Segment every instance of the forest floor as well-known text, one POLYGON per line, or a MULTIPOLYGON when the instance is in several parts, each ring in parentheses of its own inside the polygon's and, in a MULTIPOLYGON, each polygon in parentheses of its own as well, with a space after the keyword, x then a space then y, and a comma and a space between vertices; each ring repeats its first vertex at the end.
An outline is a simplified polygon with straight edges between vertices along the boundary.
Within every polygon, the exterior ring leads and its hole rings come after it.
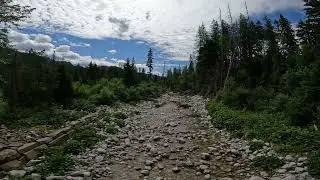
MULTIPOLYGON (((130 114, 126 120, 126 126, 117 133, 100 142, 93 147, 82 153, 72 157, 78 162, 74 170, 66 175, 67 179, 81 179, 89 174, 94 179, 132 180, 139 179, 162 180, 192 180, 209 179, 232 180, 241 180, 245 179, 258 180, 265 179, 278 180, 313 179, 308 175, 305 165, 307 162, 305 158, 290 155, 279 157, 285 162, 284 166, 273 171, 272 173, 259 170, 252 166, 252 161, 261 151, 253 152, 249 150, 248 141, 231 138, 226 131, 217 129, 212 126, 206 110, 206 100, 198 96, 181 96, 173 93, 169 93, 153 101, 148 101, 140 103, 136 105, 125 105, 122 109, 128 112, 135 112, 130 114)), ((270 153, 274 153, 270 144, 266 143, 263 148, 270 153)))

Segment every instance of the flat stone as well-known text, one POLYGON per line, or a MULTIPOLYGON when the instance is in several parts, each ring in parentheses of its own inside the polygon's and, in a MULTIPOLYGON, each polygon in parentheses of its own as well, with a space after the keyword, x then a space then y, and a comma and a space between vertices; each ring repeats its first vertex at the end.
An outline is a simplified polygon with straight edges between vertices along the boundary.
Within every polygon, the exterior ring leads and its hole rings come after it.
POLYGON ((26 172, 27 171, 21 170, 13 170, 9 172, 9 176, 12 178, 20 178, 25 176, 26 172))
POLYGON ((144 169, 149 171, 153 169, 152 168, 151 166, 145 166, 145 168, 144 169))
POLYGON ((40 160, 31 160, 25 165, 28 166, 33 166, 40 163, 42 161, 40 160))
POLYGON ((150 173, 150 171, 146 170, 141 170, 140 173, 145 176, 148 176, 150 173))
POLYGON ((164 168, 164 165, 159 163, 158 165, 158 169, 161 170, 165 169, 164 168))
POLYGON ((178 141, 178 143, 183 144, 187 143, 186 142, 186 140, 182 138, 179 138, 178 141))
POLYGON ((146 167, 147 166, 152 166, 153 165, 153 161, 147 160, 145 162, 146 167))
POLYGON ((99 154, 105 154, 106 152, 106 150, 102 148, 98 148, 97 151, 99 154))
POLYGON ((287 155, 285 158, 285 160, 290 161, 294 160, 293 159, 293 158, 291 155, 287 155))
POLYGON ((1 143, 0 144, 0 151, 6 148, 7 146, 1 143))
POLYGON ((41 175, 39 174, 33 173, 31 174, 32 180, 41 180, 41 175))
POLYGON ((209 160, 210 158, 210 154, 206 153, 201 153, 201 159, 205 160, 209 160))
POLYGON ((67 140, 68 139, 68 135, 66 134, 62 134, 62 135, 56 138, 48 144, 50 145, 48 146, 53 146, 58 145, 67 140))
POLYGON ((19 158, 21 156, 17 151, 10 149, 5 149, 1 151, 0 152, 0 164, 3 163, 19 158))
POLYGON ((171 170, 175 173, 179 173, 180 171, 181 170, 177 167, 175 167, 171 170))
POLYGON ((156 142, 161 140, 163 138, 159 136, 155 136, 153 139, 153 141, 157 141, 156 142))
POLYGON ((95 162, 100 162, 104 160, 104 157, 102 156, 96 156, 95 158, 95 162))
POLYGON ((84 177, 84 173, 80 171, 74 171, 76 172, 72 172, 70 175, 74 177, 84 177))
POLYGON ((281 178, 277 177, 273 177, 268 180, 281 180, 281 178))
POLYGON ((60 136, 64 134, 65 130, 64 128, 57 130, 49 134, 48 135, 48 136, 53 138, 54 139, 55 139, 60 136))
POLYGON ((45 179, 47 180, 63 180, 67 179, 63 176, 50 176, 45 179))
POLYGON ((38 152, 42 152, 48 149, 48 145, 44 144, 43 144, 39 146, 34 149, 34 150, 38 152))
POLYGON ((286 177, 281 180, 296 180, 296 177, 292 175, 290 175, 286 177))
POLYGON ((52 141, 52 137, 46 137, 44 138, 38 139, 37 142, 41 144, 48 144, 52 141))
POLYGON ((0 168, 1 169, 7 171, 18 169, 22 168, 23 167, 23 163, 22 162, 17 160, 12 160, 14 161, 11 161, 1 165, 0 168))
POLYGON ((29 151, 23 154, 29 159, 27 160, 32 160, 38 158, 40 154, 40 152, 35 150, 30 150, 32 151, 29 151))
POLYGON ((252 176, 252 177, 247 180, 264 180, 264 178, 257 176, 252 176))
POLYGON ((210 174, 207 174, 203 177, 206 179, 210 179, 211 178, 210 174))

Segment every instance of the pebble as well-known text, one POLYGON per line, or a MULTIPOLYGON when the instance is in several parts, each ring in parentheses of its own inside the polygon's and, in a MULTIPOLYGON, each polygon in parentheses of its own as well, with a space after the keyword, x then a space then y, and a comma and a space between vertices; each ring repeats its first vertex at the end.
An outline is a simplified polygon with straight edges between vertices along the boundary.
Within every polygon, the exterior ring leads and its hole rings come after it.
POLYGON ((175 173, 179 173, 180 171, 180 170, 177 166, 175 167, 171 170, 175 173))

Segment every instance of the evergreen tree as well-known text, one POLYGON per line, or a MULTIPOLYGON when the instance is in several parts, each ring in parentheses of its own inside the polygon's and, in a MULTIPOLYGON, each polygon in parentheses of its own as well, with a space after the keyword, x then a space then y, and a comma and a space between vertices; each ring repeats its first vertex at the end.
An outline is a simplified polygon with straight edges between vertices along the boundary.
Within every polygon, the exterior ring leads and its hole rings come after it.
POLYGON ((8 45, 8 41, 7 37, 8 29, 9 28, 13 25, 14 26, 18 26, 18 22, 19 22, 27 18, 29 15, 34 9, 29 7, 30 6, 22 6, 18 4, 14 4, 12 0, 1 0, 0 3, 0 24, 2 25, 0 28, 0 47, 5 47, 8 45))
POLYGON ((149 48, 148 54, 147 57, 147 61, 146 65, 149 69, 149 72, 148 72, 150 76, 151 76, 153 68, 153 53, 152 48, 149 48))
POLYGON ((55 101, 61 104, 65 107, 70 104, 73 97, 73 91, 72 80, 68 73, 67 73, 65 65, 59 65, 58 70, 57 82, 57 86, 54 92, 55 94, 55 101))

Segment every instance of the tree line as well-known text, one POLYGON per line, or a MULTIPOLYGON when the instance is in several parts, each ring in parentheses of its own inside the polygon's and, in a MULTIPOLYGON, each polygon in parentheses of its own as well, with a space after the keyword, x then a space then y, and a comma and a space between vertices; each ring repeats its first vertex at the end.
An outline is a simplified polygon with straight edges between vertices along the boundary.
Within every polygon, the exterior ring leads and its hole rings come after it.
POLYGON ((319 15, 320 3, 316 0, 304 0, 306 18, 300 21, 297 28, 293 28, 291 22, 281 14, 275 21, 266 16, 262 21, 256 20, 246 15, 241 14, 237 21, 233 21, 230 11, 230 17, 228 21, 220 19, 212 21, 209 29, 203 24, 199 26, 197 35, 196 48, 197 52, 195 58, 190 57, 190 65, 182 69, 177 69, 169 70, 167 74, 167 84, 171 89, 187 91, 191 93, 198 93, 209 96, 213 96, 231 106, 243 109, 262 110, 273 105, 269 103, 276 101, 281 104, 279 111, 285 111, 293 124, 300 125, 305 125, 314 122, 319 123, 320 111, 320 59, 319 55, 320 51, 320 13, 319 15))

